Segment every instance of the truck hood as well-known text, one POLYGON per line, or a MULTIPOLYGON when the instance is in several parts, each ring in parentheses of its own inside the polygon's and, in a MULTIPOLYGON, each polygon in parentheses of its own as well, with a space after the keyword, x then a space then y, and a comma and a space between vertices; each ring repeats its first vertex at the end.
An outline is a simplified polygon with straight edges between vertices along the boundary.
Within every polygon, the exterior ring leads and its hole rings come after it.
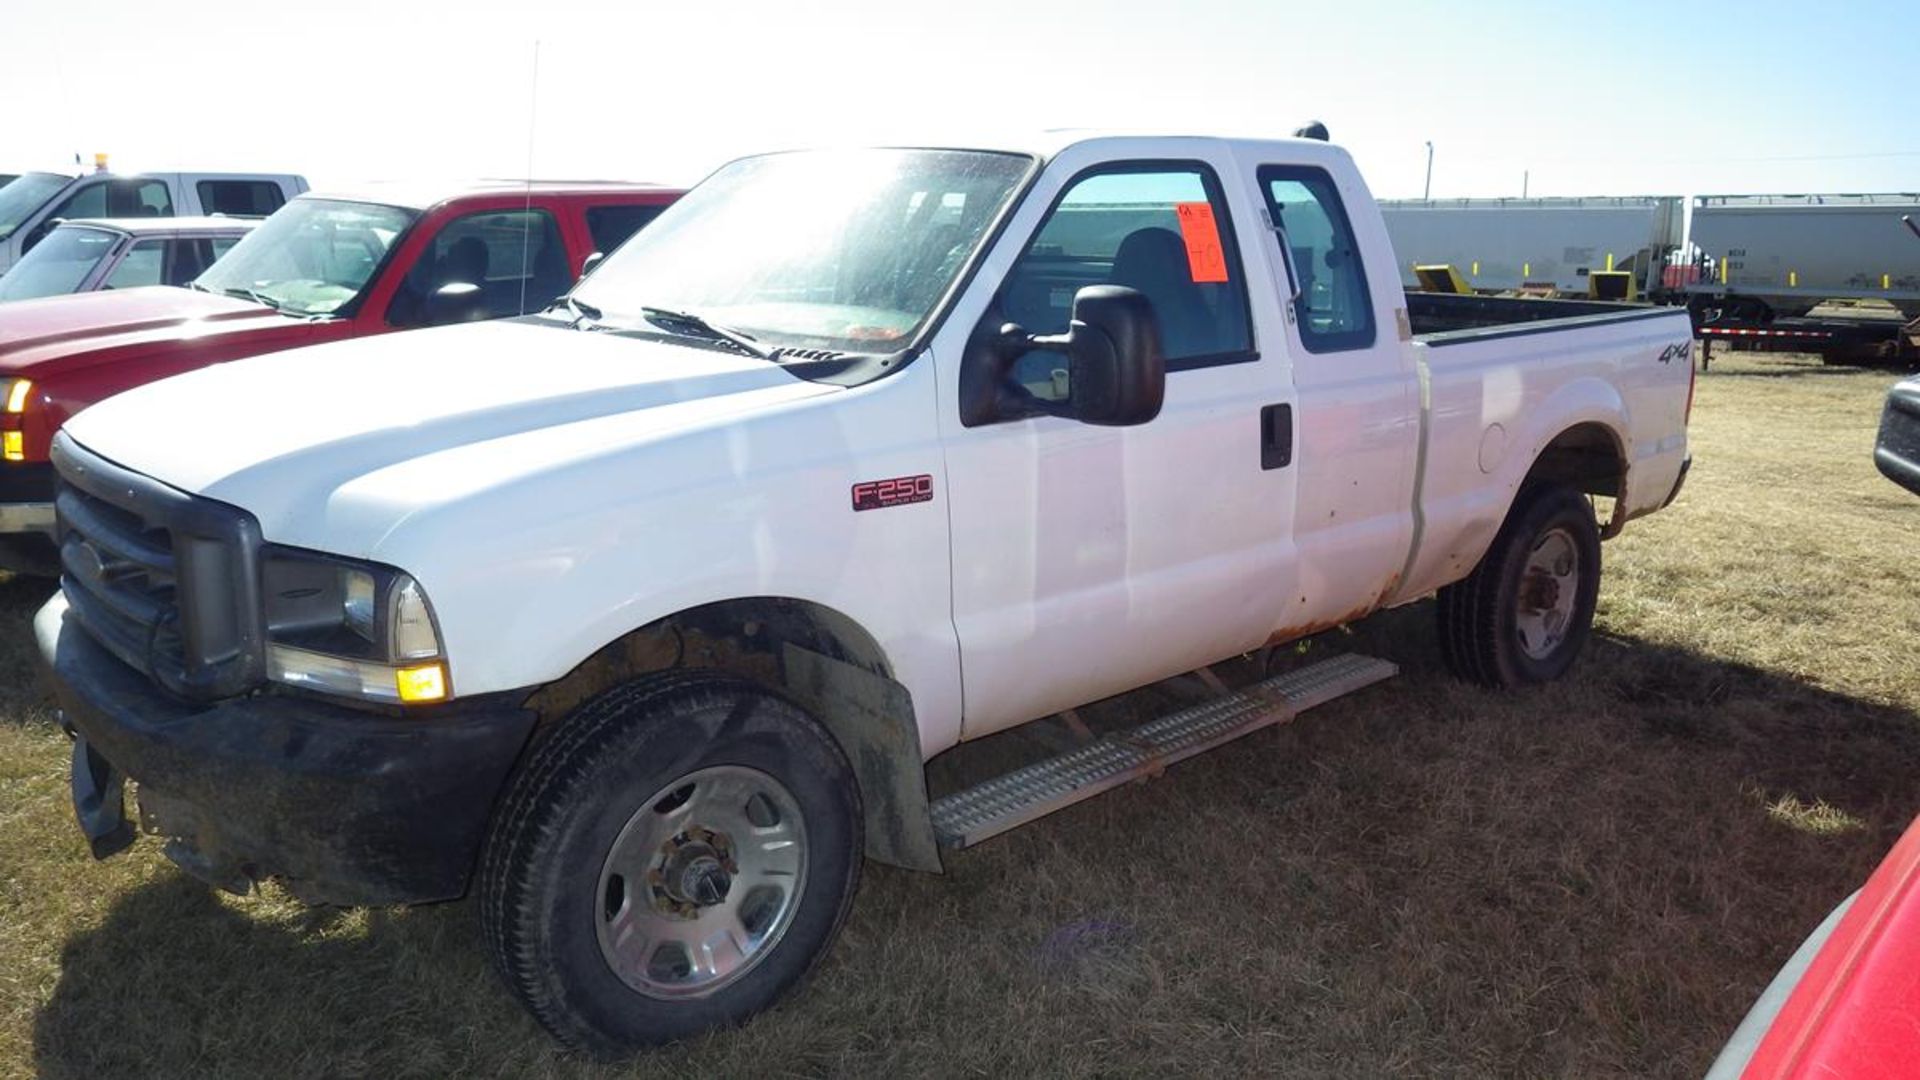
POLYGON ((293 328, 301 324, 259 303, 177 287, 158 286, 124 290, 107 290, 0 304, 0 374, 28 373, 31 368, 89 366, 86 358, 124 347, 192 342, 203 344, 262 327, 293 328))
POLYGON ((565 322, 531 319, 458 326, 331 343, 200 369, 113 396, 67 422, 67 434, 96 453, 178 488, 252 511, 270 540, 375 558, 380 540, 409 514, 474 497, 695 426, 715 425, 744 412, 835 392, 838 388, 802 380, 772 362, 705 347, 569 328, 565 322))

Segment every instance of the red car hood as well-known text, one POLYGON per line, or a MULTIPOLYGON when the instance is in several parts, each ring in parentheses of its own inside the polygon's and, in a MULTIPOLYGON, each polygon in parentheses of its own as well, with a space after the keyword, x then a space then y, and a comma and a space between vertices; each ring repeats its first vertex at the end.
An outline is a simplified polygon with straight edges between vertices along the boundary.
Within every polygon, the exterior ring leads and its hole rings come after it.
POLYGON ((101 291, 0 304, 0 374, 23 373, 38 365, 111 349, 122 355, 143 345, 162 345, 187 340, 205 342, 268 328, 290 330, 302 325, 256 302, 175 287, 158 286, 124 290, 101 291))
POLYGON ((1920 818, 1916 820, 1861 890, 1811 937, 1764 996, 1708 1076, 1713 1079, 1738 1076, 1743 1080, 1906 1080, 1920 1074, 1920 818))

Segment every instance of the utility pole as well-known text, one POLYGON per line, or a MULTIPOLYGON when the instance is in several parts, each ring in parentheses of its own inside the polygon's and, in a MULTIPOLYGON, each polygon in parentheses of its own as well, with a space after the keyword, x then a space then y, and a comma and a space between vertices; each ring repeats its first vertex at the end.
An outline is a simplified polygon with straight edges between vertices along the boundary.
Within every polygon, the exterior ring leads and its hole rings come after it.
POLYGON ((1430 201, 1432 164, 1433 160, 1434 146, 1431 141, 1426 141, 1425 145, 1427 153, 1426 178, 1423 193, 1423 201, 1430 201))

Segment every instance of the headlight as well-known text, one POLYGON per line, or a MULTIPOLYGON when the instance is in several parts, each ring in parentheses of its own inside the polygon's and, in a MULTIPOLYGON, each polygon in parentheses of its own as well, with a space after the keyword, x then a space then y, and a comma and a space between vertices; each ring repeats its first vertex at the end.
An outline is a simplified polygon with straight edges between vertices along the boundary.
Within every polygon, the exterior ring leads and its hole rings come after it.
POLYGON ((32 380, 24 378, 0 379, 0 397, 4 402, 4 410, 5 414, 18 415, 24 413, 32 390, 32 380))
POLYGON ((451 694, 432 609, 417 581, 394 568, 270 545, 265 554, 262 573, 268 635, 268 676, 276 681, 326 692, 380 701, 412 703, 444 700, 451 694))
POLYGON ((0 458, 9 461, 24 461, 24 435, 21 425, 21 416, 25 412, 33 387, 31 380, 23 378, 0 379, 0 430, 0 458))

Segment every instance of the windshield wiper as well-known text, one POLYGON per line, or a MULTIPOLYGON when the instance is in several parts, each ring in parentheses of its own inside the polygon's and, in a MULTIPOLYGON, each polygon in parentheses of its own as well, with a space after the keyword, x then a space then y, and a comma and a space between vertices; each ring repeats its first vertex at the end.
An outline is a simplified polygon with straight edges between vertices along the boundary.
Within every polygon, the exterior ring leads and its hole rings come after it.
POLYGON ((639 311, 651 321, 679 324, 707 337, 725 341, 758 358, 777 362, 776 352, 759 344, 756 339, 740 331, 711 323, 695 313, 648 306, 642 306, 639 311))
POLYGON ((603 311, 598 307, 581 301, 568 294, 549 307, 548 311, 555 307, 564 307, 574 314, 571 329, 592 329, 595 327, 587 324, 597 324, 603 321, 603 311))
POLYGON ((262 305, 277 311, 283 307, 282 303, 271 298, 251 287, 245 286, 238 286, 221 290, 225 295, 250 299, 262 305))

